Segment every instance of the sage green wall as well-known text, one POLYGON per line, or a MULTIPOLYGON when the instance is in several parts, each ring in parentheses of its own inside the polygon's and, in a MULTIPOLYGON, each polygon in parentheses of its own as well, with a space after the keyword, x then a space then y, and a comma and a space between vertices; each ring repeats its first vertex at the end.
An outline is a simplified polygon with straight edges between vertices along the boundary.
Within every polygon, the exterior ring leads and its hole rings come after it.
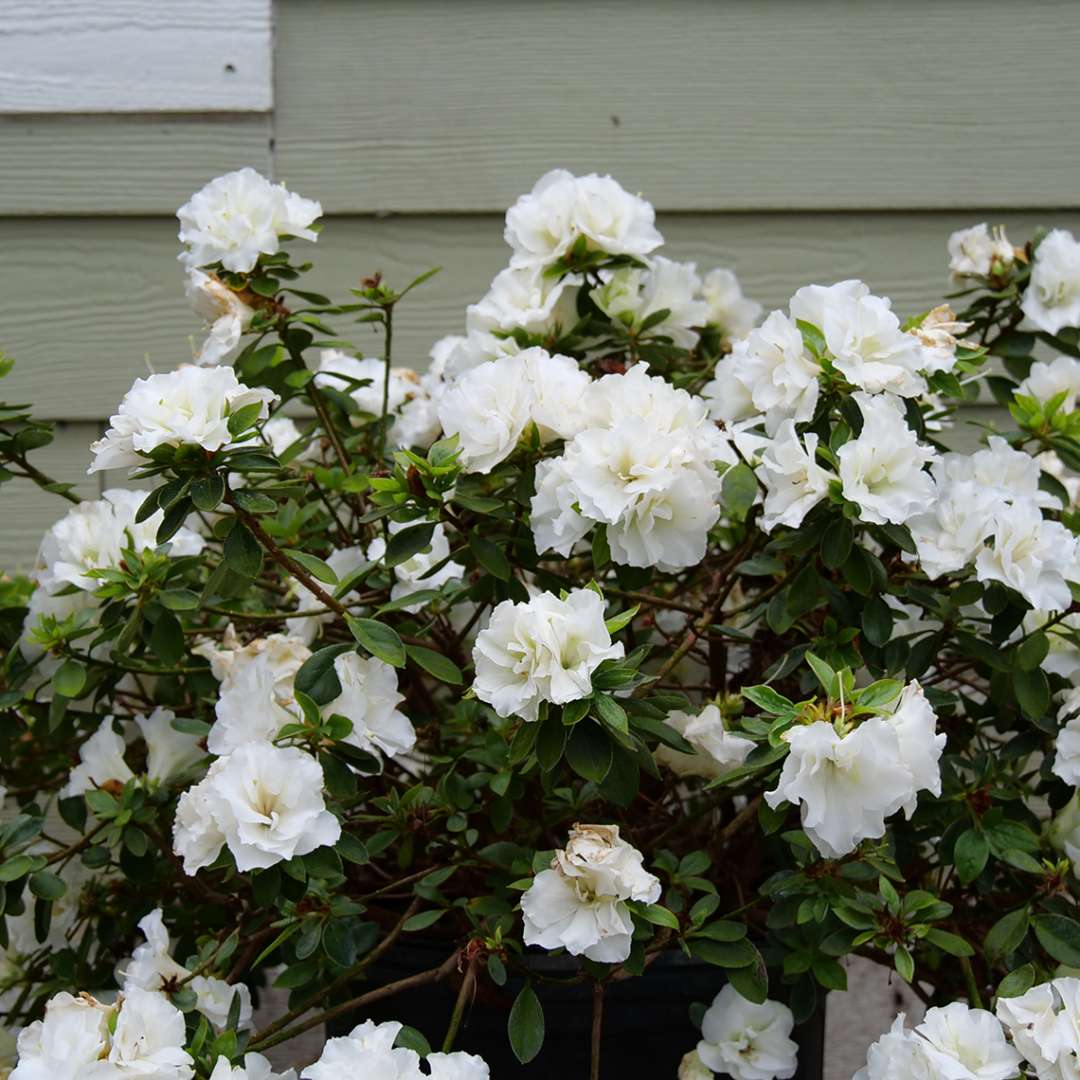
MULTIPOLYGON (((274 109, 271 114, 0 116, 0 250, 4 254, 0 346, 19 362, 3 393, 60 422, 57 443, 39 456, 40 465, 92 495, 101 481, 85 477, 86 448, 135 376, 187 358, 198 327, 184 301, 172 213, 190 192, 218 172, 250 163, 323 203, 329 217, 314 256, 313 287, 338 291, 378 269, 399 282, 434 264, 445 268, 401 314, 399 359, 421 365, 434 338, 461 329, 464 305, 479 296, 504 262, 500 212, 550 166, 609 172, 656 203, 671 256, 736 267, 750 295, 776 306, 803 283, 861 276, 905 312, 924 309, 946 289, 944 240, 950 230, 978 220, 1002 221, 1020 238, 1039 222, 1080 228, 1076 148, 1080 134, 1080 20, 1073 0, 909 0, 904 4, 842 0, 574 0, 397 0, 279 0, 276 9, 274 109)), ((26 486, 1 487, 0 567, 27 568, 40 534, 64 506, 26 486)))

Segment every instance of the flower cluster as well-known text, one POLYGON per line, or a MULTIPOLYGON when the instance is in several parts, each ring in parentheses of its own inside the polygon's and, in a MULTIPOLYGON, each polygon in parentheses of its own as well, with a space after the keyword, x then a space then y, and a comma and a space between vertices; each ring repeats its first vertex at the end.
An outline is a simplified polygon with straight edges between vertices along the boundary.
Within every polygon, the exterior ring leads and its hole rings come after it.
POLYGON ((979 224, 948 239, 952 298, 908 319, 861 280, 806 285, 765 316, 731 270, 678 261, 662 251, 653 206, 609 177, 551 171, 507 212, 508 264, 465 312, 463 332, 437 340, 422 374, 393 360, 394 317, 429 274, 398 286, 370 266, 343 303, 302 287, 292 242, 315 239, 319 205, 246 169, 212 181, 179 211, 188 296, 209 329, 192 362, 135 381, 91 451, 90 472, 122 470, 145 488, 83 501, 28 460, 53 434, 21 406, 0 404, 0 484, 34 482, 74 504, 46 534, 30 577, 0 577, 0 908, 0 1001, 16 1079, 298 1080, 261 1055, 328 1020, 345 1022, 298 1070, 302 1079, 482 1080, 503 1066, 473 1017, 493 1007, 514 1060, 526 1066, 543 1051, 549 993, 593 1011, 590 1046, 547 1025, 563 1071, 581 1073, 601 1056, 619 983, 685 971, 640 1032, 680 1080, 785 1080, 797 1072, 799 1038, 856 953, 896 970, 932 1007, 912 1030, 902 1018, 870 1048, 860 1080, 1063 1078, 1077 1075, 1080 811, 1080 243, 1060 229, 1015 247, 1001 229, 979 224), (961 409, 985 388, 1003 408, 975 447, 961 409), (433 1031, 435 1008, 409 1014, 409 990, 447 996, 446 1029, 433 1031), (265 1020, 252 1006, 271 983, 291 996, 283 1015, 265 1020), (348 338, 357 323, 382 335, 368 353, 348 338), (400 1021, 379 1021, 385 1000, 401 994, 400 1021), (693 1020, 701 1037, 669 1034, 693 1020))

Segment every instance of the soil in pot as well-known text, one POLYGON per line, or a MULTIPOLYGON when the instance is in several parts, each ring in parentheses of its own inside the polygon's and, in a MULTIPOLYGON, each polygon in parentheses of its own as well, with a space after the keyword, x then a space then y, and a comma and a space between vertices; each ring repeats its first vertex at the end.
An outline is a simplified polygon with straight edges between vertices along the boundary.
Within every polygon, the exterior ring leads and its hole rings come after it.
MULTIPOLYGON (((692 1003, 709 1004, 725 982, 722 971, 673 952, 657 958, 645 976, 609 984, 605 992, 602 1034, 601 1078, 641 1078, 645 1080, 675 1080, 680 1058, 700 1040, 700 1032, 689 1019, 692 1003)), ((539 1056, 523 1067, 512 1053, 507 1036, 507 1016, 524 979, 512 974, 501 989, 482 977, 475 1000, 467 1010, 453 1048, 479 1054, 490 1064, 492 1078, 579 1080, 589 1076, 592 1015, 592 984, 557 985, 536 979, 533 984, 545 1012, 545 1040, 539 1056)), ((396 1020, 420 1030, 437 1050, 450 1020, 459 979, 455 977, 398 994, 331 1025, 328 1035, 344 1035, 363 1019, 396 1020)), ((446 941, 399 943, 371 969, 366 985, 374 987, 435 967, 447 957, 446 941)), ((797 1080, 822 1080, 824 1013, 821 1009, 793 1033, 800 1047, 797 1080)), ((576 961, 568 957, 530 956, 530 965, 539 976, 566 977, 577 971, 576 961)))

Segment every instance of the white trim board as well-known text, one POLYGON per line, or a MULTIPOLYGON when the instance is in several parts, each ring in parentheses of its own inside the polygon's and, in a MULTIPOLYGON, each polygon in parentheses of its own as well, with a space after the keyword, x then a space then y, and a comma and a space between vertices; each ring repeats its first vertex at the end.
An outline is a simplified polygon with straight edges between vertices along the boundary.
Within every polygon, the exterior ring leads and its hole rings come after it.
POLYGON ((0 0, 0 114, 71 113, 268 112, 272 107, 272 0, 77 0, 0 0))

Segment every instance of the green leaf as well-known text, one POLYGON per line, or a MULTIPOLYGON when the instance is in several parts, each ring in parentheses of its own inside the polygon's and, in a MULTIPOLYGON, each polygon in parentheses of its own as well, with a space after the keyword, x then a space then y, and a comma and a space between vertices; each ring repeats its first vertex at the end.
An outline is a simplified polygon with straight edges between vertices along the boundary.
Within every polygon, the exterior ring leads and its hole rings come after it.
POLYGON ((1008 913, 1000 918, 991 928, 984 939, 983 948, 989 958, 998 958, 1006 956, 1018 949, 1026 937, 1029 926, 1029 909, 1025 906, 1008 913))
POLYGON ((406 660, 406 654, 404 646, 396 631, 391 627, 372 619, 349 617, 346 621, 354 637, 372 655, 395 667, 404 667, 406 660))
POLYGON ((540 724, 536 737, 535 752, 541 767, 545 772, 551 772, 562 758, 570 728, 564 725, 560 716, 553 709, 540 724))
MULTIPOLYGON (((229 416, 227 422, 228 431, 234 437, 244 432, 255 423, 264 407, 264 402, 258 401, 241 407, 229 416)), ((253 281, 249 283, 255 288, 257 283, 253 281)))
POLYGON ((446 656, 428 648, 406 643, 405 648, 408 658, 440 681, 453 685, 459 685, 463 683, 464 677, 460 668, 446 656))
POLYGON ((468 536, 468 545, 479 565, 494 577, 504 582, 510 580, 511 572, 511 566, 504 552, 494 543, 482 537, 474 531, 468 536))
POLYGON ((1054 914, 1041 914, 1031 917, 1031 923, 1038 941, 1050 956, 1062 963, 1072 967, 1080 967, 1080 924, 1065 916, 1054 914))
POLYGON ((338 584, 338 577, 335 571, 324 561, 303 551, 292 548, 285 548, 284 553, 308 572, 311 576, 324 583, 332 586, 338 584))
POLYGON ((1039 667, 1048 654, 1049 648, 1049 638, 1043 631, 1038 631, 1030 636, 1018 647, 1016 657, 1018 666, 1022 671, 1029 672, 1039 667))
POLYGON ((354 646, 348 643, 341 643, 321 648, 305 661, 294 678, 294 689, 305 694, 319 705, 324 705, 337 698, 342 692, 341 684, 334 667, 334 661, 340 655, 354 650, 354 646))
POLYGON ((765 712, 771 715, 781 715, 792 712, 794 708, 794 703, 767 685, 759 685, 750 687, 744 687, 741 691, 742 696, 756 705, 765 712))
POLYGON ((879 647, 885 645, 891 638, 893 626, 893 615, 891 610, 880 597, 874 597, 865 604, 862 614, 861 623, 863 631, 868 641, 872 644, 879 647))
POLYGON ((743 461, 725 471, 722 481, 722 498, 724 504, 733 517, 743 519, 753 505, 758 493, 758 484, 753 470, 743 461))
POLYGON ((639 610, 639 604, 634 606, 606 620, 605 625, 609 634, 614 635, 630 623, 639 610))
POLYGON ((530 984, 526 983, 515 999, 509 1015, 507 1031, 512 1050, 520 1063, 524 1065, 533 1060, 539 1053, 543 1044, 545 1032, 544 1016, 541 1004, 530 984))
POLYGON ((678 917, 671 911, 659 904, 650 904, 634 909, 651 924, 678 930, 680 926, 678 917))
POLYGON ((86 681, 87 673, 85 667, 77 661, 72 659, 66 659, 53 676, 52 685, 55 692, 69 699, 77 699, 81 694, 86 681))
POLYGON ((837 960, 825 957, 816 957, 812 963, 812 971, 819 984, 826 989, 843 991, 847 990, 847 978, 845 969, 837 960))
POLYGON ((759 1004, 763 1003, 766 999, 768 991, 768 974, 763 960, 757 950, 753 949, 755 960, 753 964, 735 969, 728 969, 726 976, 727 980, 741 996, 754 1003, 759 1004))
POLYGON ((963 938, 956 934, 935 928, 931 928, 927 933, 925 939, 950 955, 958 957, 968 957, 975 954, 974 948, 963 938))
POLYGON ((757 950, 745 939, 730 941, 720 941, 695 936, 687 941, 692 954, 707 963, 727 968, 740 968, 755 964, 758 959, 757 950))
MULTIPOLYGON (((600 524, 594 528, 592 539, 592 561, 594 570, 599 570, 608 565, 611 560, 610 548, 607 535, 606 525, 600 524)), ((609 626, 609 632, 613 632, 609 626)))
POLYGON ((899 975, 907 982, 911 983, 913 979, 915 967, 912 955, 908 949, 903 946, 899 946, 894 956, 894 966, 899 975))
POLYGON ((199 477, 193 482, 191 489, 191 497, 196 508, 204 512, 213 512, 224 498, 226 487, 224 475, 220 473, 214 473, 209 476, 199 477))
POLYGON ((260 544, 254 535, 241 521, 236 520, 226 539, 223 551, 225 560, 231 570, 242 577, 252 578, 257 575, 261 567, 263 554, 260 544))
POLYGON ((1012 971, 1003 978, 997 987, 996 996, 1000 999, 1020 996, 1025 993, 1035 984, 1035 968, 1030 962, 1012 971))
POLYGON ((625 735, 629 733, 628 721, 626 712, 618 702, 608 694, 598 693, 593 697, 593 706, 598 717, 608 727, 621 734, 625 735))
POLYGON ((613 754, 611 742, 608 736, 597 723, 583 722, 574 726, 566 748, 566 758, 572 769, 584 778, 599 783, 603 781, 611 767, 613 754))
POLYGON ((408 932, 414 932, 426 929, 431 926, 446 914, 446 909, 437 909, 421 912, 415 915, 405 921, 402 927, 403 931, 408 932))
POLYGON ((0 882, 9 882, 14 881, 26 875, 34 865, 33 859, 29 856, 20 854, 12 857, 0 865, 0 882))
POLYGON ((953 857, 957 872, 962 882, 966 884, 974 880, 983 871, 990 853, 989 844, 984 834, 977 829, 968 829, 957 838, 954 847, 953 857))
POLYGON ((29 882, 30 891, 37 897, 50 902, 59 899, 64 896, 67 890, 67 884, 57 875, 48 871, 40 871, 31 875, 29 882))
POLYGON ((1046 713, 1050 703, 1050 690, 1046 674, 1041 669, 1037 668, 1033 670, 1016 672, 1013 677, 1013 688, 1022 712, 1030 719, 1038 719, 1046 713))
POLYGON ((241 489, 233 492, 232 498, 238 507, 248 513, 257 515, 262 514, 275 513, 277 509, 277 503, 269 496, 261 492, 241 489))
POLYGON ((173 611, 185 611, 197 609, 200 603, 198 594, 190 590, 182 588, 164 590, 157 595, 158 601, 167 609, 173 611))
POLYGON ((397 566, 430 547, 435 524, 431 522, 422 522, 391 534, 386 549, 383 562, 388 568, 397 566))
POLYGON ((811 652, 806 652, 805 657, 806 661, 813 671, 826 694, 834 695, 838 686, 836 673, 831 666, 811 652))
POLYGON ((838 570, 846 561, 850 554, 854 538, 854 532, 852 524, 845 518, 841 518, 838 522, 832 524, 824 533, 821 544, 821 551, 822 561, 829 570, 838 570))

